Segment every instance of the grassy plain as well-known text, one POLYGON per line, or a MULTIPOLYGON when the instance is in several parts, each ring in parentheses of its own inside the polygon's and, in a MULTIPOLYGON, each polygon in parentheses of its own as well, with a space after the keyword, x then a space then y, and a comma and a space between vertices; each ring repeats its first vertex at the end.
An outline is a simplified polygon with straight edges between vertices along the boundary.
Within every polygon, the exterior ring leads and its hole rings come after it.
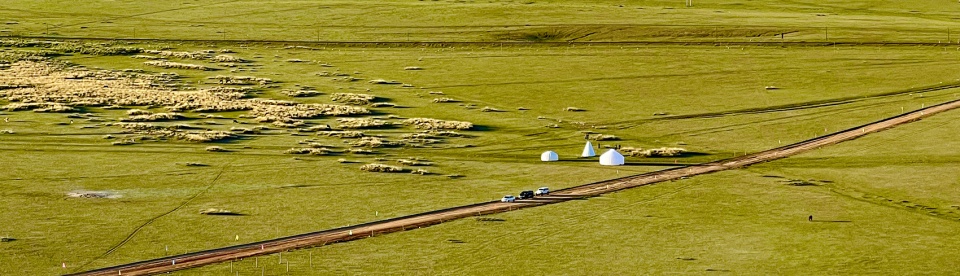
MULTIPOLYGON (((621 136, 621 140, 601 144, 645 147, 679 146, 704 154, 675 158, 680 163, 704 162, 799 141, 958 97, 957 89, 911 94, 911 89, 958 82, 956 46, 841 46, 833 47, 697 45, 510 45, 288 48, 296 44, 143 42, 132 46, 181 51, 229 48, 256 66, 252 72, 170 70, 148 67, 128 56, 69 55, 57 58, 88 67, 178 72, 189 85, 213 75, 252 75, 277 80, 280 87, 263 89, 259 97, 330 104, 330 93, 370 93, 406 108, 373 108, 377 116, 427 117, 474 122, 479 128, 436 148, 394 148, 373 156, 298 157, 282 153, 306 138, 339 145, 340 139, 296 136, 281 128, 217 145, 230 149, 227 153, 205 152, 206 143, 146 142, 130 146, 113 146, 101 136, 121 132, 111 127, 79 128, 93 123, 68 124, 64 114, 0 111, 9 121, 0 126, 16 133, 0 135, 0 184, 4 210, 0 235, 19 239, 0 245, 0 274, 54 274, 92 268, 342 226, 486 200, 538 186, 565 187, 664 168, 675 159, 628 158, 629 167, 605 168, 573 159, 582 146, 583 130, 621 136), (384 157, 389 162, 411 155, 434 161, 428 176, 362 173, 358 166, 384 157), (107 190, 123 195, 118 199, 77 199, 64 196, 74 190, 107 190), (306 85, 324 93, 316 97, 292 99, 278 92, 306 85), (557 150, 566 161, 547 165, 535 161, 543 150, 557 150), (198 209, 221 208, 247 214, 233 217, 201 216, 198 209), (323 71, 348 73, 362 81, 345 83, 316 75, 323 71), (413 89, 366 83, 379 78, 413 84, 413 89), (432 103, 438 96, 456 99, 460 103, 432 103), (101 256, 133 233, 132 238, 109 255, 101 256), (486 105, 506 112, 479 112, 486 105), (338 157, 363 163, 338 164, 338 157), (186 167, 187 162, 204 163, 206 167, 186 167), (572 105, 586 112, 562 111, 572 105), (466 176, 449 180, 446 173, 466 176), (815 105, 832 99, 836 105, 815 105)), ((288 254, 292 273, 488 274, 505 268, 549 264, 542 274, 600 274, 696 272, 714 269, 754 274, 820 271, 831 273, 911 272, 922 266, 933 272, 949 272, 949 248, 957 245, 955 224, 929 215, 956 206, 956 157, 948 134, 956 127, 950 113, 914 125, 759 167, 637 189, 595 199, 499 215, 506 222, 464 220, 422 230, 288 254), (767 175, 832 181, 827 185, 793 187, 767 175), (807 223, 807 215, 851 222, 807 223), (313 271, 305 263, 310 253, 315 259, 313 271)), ((821 39, 820 24, 830 27, 838 40, 935 42, 945 36, 955 6, 932 1, 852 1, 840 6, 812 1, 753 1, 700 4, 689 10, 674 1, 593 2, 419 2, 296 2, 198 1, 175 4, 135 1, 93 2, 59 5, 41 1, 15 1, 0 10, 8 34, 41 35, 51 23, 55 36, 187 39, 247 39, 314 40, 321 25, 320 40, 371 41, 571 41, 679 41, 690 40, 775 41, 772 34, 798 28, 791 41, 821 39), (706 26, 677 26, 692 21, 706 26), (323 13, 301 8, 312 4, 323 13)), ((186 124, 217 121, 211 128, 228 128, 241 112, 218 113, 226 119, 205 119, 188 111, 186 124)), ((229 275, 229 263, 184 273, 229 275)), ((405 127, 376 132, 392 138, 415 130, 405 127)), ((90 110, 107 118, 119 118, 123 111, 90 110)), ((337 125, 334 118, 315 118, 308 123, 337 125)), ((286 272, 274 260, 267 272, 286 272)), ((247 259, 242 271, 255 273, 247 259)), ((215 66, 201 61, 173 60, 215 66)))
POLYGON ((212 275, 247 274, 263 271, 268 275, 331 273, 336 274, 415 275, 537 274, 542 275, 706 274, 720 272, 740 274, 951 274, 957 272, 951 261, 957 257, 960 216, 960 175, 955 169, 960 163, 960 156, 952 149, 957 142, 951 138, 960 115, 952 112, 839 145, 742 170, 730 171, 644 187, 590 199, 490 216, 496 220, 465 219, 440 226, 377 237, 359 241, 273 255, 185 271, 182 275, 212 275))

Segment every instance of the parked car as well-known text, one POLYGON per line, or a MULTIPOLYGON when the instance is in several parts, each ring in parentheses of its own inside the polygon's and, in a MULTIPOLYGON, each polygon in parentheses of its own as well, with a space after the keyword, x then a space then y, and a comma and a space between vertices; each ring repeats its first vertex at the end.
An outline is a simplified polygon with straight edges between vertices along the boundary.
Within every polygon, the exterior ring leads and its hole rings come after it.
POLYGON ((550 192, 548 187, 539 187, 535 193, 535 195, 539 196, 542 195, 546 195, 550 192))
POLYGON ((517 198, 512 195, 506 195, 499 201, 504 202, 514 202, 516 199, 517 198))
POLYGON ((533 198, 535 194, 533 193, 535 192, 531 191, 527 190, 528 191, 522 191, 519 195, 519 199, 524 199, 533 198))

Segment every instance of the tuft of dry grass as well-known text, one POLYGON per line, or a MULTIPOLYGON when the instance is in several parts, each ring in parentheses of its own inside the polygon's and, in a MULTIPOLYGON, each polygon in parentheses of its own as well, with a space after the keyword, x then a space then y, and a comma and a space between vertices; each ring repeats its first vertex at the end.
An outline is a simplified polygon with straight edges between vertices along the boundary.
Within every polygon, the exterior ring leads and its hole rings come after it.
POLYGON ((115 141, 110 144, 117 146, 130 145, 136 144, 135 140, 131 139, 122 139, 124 140, 115 141))
POLYGON ((145 65, 169 69, 180 69, 195 70, 208 71, 217 70, 217 69, 210 67, 202 65, 194 64, 183 63, 173 62, 161 60, 154 60, 150 61, 144 62, 145 65))
POLYGON ((393 126, 390 122, 368 118, 341 118, 337 119, 339 128, 350 129, 366 129, 381 128, 393 126))
POLYGON ((213 208, 206 208, 208 209, 203 209, 199 211, 199 214, 206 215, 215 215, 234 216, 238 216, 243 214, 223 209, 213 208))
POLYGON ((290 148, 283 153, 288 154, 311 155, 328 155, 334 152, 330 149, 326 148, 290 148))
POLYGON ((499 109, 487 106, 486 106, 481 109, 481 112, 504 112, 504 111, 499 109))
POLYGON ((670 157, 677 156, 681 155, 686 152, 686 149, 680 148, 672 148, 662 147, 664 148, 651 149, 644 151, 644 155, 648 157, 670 157))
POLYGON ((226 152, 228 151, 224 148, 220 146, 209 146, 205 148, 206 151, 213 152, 226 152))
POLYGON ((263 78, 250 76, 230 76, 219 75, 206 78, 216 80, 218 84, 223 85, 258 85, 262 86, 273 83, 272 79, 267 78, 263 78))
POLYGON ((369 83, 374 84, 402 84, 401 82, 393 80, 389 80, 379 79, 373 79, 375 80, 370 80, 369 83))
POLYGON ((355 148, 357 149, 350 149, 348 152, 352 154, 375 154, 376 152, 372 150, 359 148, 355 148))
POLYGON ((372 163, 370 164, 366 164, 360 167, 360 170, 370 172, 375 172, 396 173, 400 173, 408 171, 407 169, 401 167, 382 164, 376 163, 372 163))
POLYGON ((591 139, 598 141, 611 141, 620 140, 620 137, 613 135, 609 135, 597 134, 599 135, 591 136, 587 136, 591 139))
POLYGON ((472 129, 474 125, 469 122, 457 121, 450 121, 428 118, 411 118, 403 121, 403 124, 407 125, 411 125, 419 129, 435 130, 446 129, 467 130, 472 129))
POLYGON ((396 162, 402 165, 413 166, 431 166, 434 164, 431 162, 426 162, 418 160, 404 159, 398 159, 396 162))
POLYGON ((359 147, 377 148, 384 147, 395 147, 404 145, 400 142, 389 141, 378 137, 373 137, 370 136, 366 137, 362 137, 350 143, 352 146, 359 147))
POLYGON ((427 175, 431 174, 430 172, 424 169, 416 169, 411 172, 412 174, 427 175))
POLYGON ((291 97, 311 97, 316 96, 322 94, 318 91, 314 90, 282 90, 281 93, 291 97))
POLYGON ((397 105, 393 103, 383 102, 379 103, 374 103, 369 106, 376 108, 383 107, 397 107, 397 105))
POLYGON ((66 194, 67 197, 78 198, 83 198, 104 199, 111 199, 120 198, 121 195, 108 191, 73 191, 66 194))
POLYGON ((128 118, 122 118, 120 122, 135 122, 158 121, 166 121, 179 120, 185 118, 182 114, 176 113, 149 113, 147 114, 131 116, 128 118))
POLYGON ((363 132, 359 131, 321 131, 323 132, 318 132, 318 136, 319 135, 342 138, 358 138, 366 136, 363 132))
POLYGON ((443 97, 439 98, 434 98, 432 101, 432 102, 437 103, 449 103, 458 102, 460 101, 450 98, 446 97, 443 97))
POLYGON ((344 93, 335 93, 331 95, 331 100, 335 102, 347 104, 360 105, 367 105, 371 104, 376 97, 372 95, 366 94, 344 93))

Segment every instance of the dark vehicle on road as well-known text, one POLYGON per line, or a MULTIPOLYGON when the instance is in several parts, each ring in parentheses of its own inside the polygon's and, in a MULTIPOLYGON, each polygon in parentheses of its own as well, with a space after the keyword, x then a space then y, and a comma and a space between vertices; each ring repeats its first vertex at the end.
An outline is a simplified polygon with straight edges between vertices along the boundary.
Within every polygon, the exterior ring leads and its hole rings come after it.
POLYGON ((529 191, 522 191, 519 195, 519 199, 525 199, 532 198, 534 197, 534 193, 535 192, 527 190, 529 191))

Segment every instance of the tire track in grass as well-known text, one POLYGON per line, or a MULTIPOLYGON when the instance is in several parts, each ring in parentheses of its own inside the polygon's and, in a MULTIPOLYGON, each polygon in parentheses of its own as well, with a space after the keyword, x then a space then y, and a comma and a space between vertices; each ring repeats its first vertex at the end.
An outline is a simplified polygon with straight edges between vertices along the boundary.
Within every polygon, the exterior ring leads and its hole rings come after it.
POLYGON ((147 226, 160 219, 161 218, 166 216, 181 209, 198 197, 204 194, 215 186, 217 182, 230 166, 230 164, 226 164, 210 183, 207 187, 185 200, 178 206, 166 212, 156 216, 150 219, 137 227, 120 242, 110 248, 102 254, 92 259, 77 267, 74 271, 77 271, 82 269, 88 265, 113 253, 131 240, 142 230, 147 226))

